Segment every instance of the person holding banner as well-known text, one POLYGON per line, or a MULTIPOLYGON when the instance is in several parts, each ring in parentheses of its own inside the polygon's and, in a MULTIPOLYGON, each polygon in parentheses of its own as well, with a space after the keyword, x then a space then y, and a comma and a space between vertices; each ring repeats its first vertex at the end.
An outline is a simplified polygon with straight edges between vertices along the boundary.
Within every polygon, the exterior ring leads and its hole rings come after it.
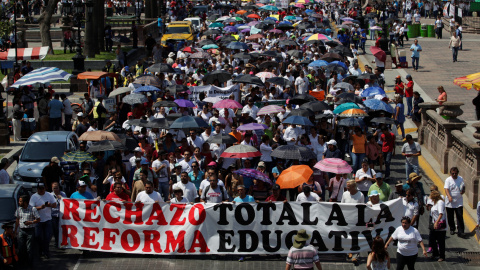
POLYGON ((294 239, 293 244, 288 253, 287 257, 286 266, 285 270, 293 269, 314 269, 314 263, 317 269, 321 270, 322 268, 317 251, 313 246, 306 244, 307 240, 311 237, 304 229, 300 229, 294 239))
POLYGON ((129 196, 124 192, 123 191, 123 186, 121 182, 115 182, 114 185, 114 191, 109 194, 106 198, 106 201, 128 202, 130 202, 131 201, 129 196))

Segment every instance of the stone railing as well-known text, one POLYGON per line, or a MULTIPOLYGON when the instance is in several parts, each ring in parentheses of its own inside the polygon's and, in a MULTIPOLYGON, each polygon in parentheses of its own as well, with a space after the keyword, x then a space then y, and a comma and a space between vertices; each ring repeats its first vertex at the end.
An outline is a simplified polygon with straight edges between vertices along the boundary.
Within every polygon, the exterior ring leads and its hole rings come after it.
MULTIPOLYGON (((466 187, 466 194, 468 198, 468 204, 475 209, 479 198, 480 164, 480 145, 464 134, 461 130, 468 125, 466 122, 456 118, 464 112, 459 108, 464 104, 457 102, 446 102, 441 106, 433 102, 431 103, 424 103, 419 105, 422 109, 422 123, 419 129, 419 143, 429 151, 436 159, 440 165, 441 173, 448 174, 451 167, 459 167, 460 175, 464 178, 466 187), (436 113, 437 108, 441 114, 436 113)), ((477 127, 479 133, 473 134, 480 138, 480 122, 477 127)))

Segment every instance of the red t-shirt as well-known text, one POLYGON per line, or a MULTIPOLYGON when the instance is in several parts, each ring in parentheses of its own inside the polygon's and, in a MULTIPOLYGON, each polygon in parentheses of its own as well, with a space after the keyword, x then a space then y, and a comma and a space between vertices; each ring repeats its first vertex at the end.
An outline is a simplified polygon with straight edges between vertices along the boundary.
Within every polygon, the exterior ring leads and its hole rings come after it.
POLYGON ((393 152, 395 145, 395 136, 394 134, 390 132, 390 136, 387 136, 384 134, 381 135, 381 141, 383 142, 382 147, 382 152, 386 153, 387 152, 393 152))
POLYGON ((414 83, 413 81, 409 81, 407 84, 407 85, 405 89, 405 96, 408 97, 413 97, 413 89, 414 83))
POLYGON ((273 201, 271 202, 276 201, 285 201, 286 199, 281 193, 277 199, 276 200, 273 194, 271 195, 265 199, 266 202, 273 201))
POLYGON ((119 201, 117 202, 126 201, 130 201, 130 197, 126 194, 123 192, 119 195, 118 196, 115 192, 111 192, 106 198, 107 201, 119 201))

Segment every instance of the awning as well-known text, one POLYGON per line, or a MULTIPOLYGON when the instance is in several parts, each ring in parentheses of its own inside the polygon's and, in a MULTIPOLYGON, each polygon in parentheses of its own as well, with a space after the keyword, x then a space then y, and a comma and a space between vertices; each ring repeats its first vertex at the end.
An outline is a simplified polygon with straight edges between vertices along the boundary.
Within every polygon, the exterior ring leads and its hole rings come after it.
MULTIPOLYGON (((44 59, 47 54, 48 54, 49 48, 47 45, 46 47, 24 48, 19 48, 17 49, 18 53, 18 57, 17 60, 40 60, 44 59)), ((11 48, 4 52, 0 52, 0 60, 6 60, 15 61, 15 48, 11 48)))

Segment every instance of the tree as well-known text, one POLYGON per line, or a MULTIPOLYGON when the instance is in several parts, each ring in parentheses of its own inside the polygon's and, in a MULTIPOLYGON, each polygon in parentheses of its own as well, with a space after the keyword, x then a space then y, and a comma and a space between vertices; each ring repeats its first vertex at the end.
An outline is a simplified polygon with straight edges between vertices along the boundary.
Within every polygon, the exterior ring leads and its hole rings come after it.
POLYGON ((38 20, 39 25, 40 29, 40 34, 41 38, 42 46, 48 46, 50 50, 49 50, 51 54, 54 54, 53 49, 50 31, 50 28, 52 17, 54 13, 58 3, 61 0, 50 0, 47 5, 42 11, 38 20))

